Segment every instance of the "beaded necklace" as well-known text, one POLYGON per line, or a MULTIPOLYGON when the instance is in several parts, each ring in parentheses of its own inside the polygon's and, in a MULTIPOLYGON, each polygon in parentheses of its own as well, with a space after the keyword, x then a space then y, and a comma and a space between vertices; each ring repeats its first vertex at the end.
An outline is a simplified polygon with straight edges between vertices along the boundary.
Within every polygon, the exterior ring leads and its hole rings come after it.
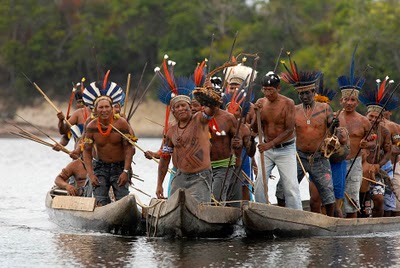
POLYGON ((102 136, 107 137, 110 135, 112 129, 113 117, 112 115, 110 122, 110 123, 107 127, 107 129, 104 133, 103 131, 100 124, 100 120, 98 117, 97 122, 97 128, 99 132, 102 136))

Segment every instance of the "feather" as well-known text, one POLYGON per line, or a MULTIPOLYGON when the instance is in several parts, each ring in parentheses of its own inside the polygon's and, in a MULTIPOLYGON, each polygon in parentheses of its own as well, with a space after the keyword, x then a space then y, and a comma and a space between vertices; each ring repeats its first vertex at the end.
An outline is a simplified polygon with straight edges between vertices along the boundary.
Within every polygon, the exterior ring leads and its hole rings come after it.
POLYGON ((103 82, 103 89, 105 89, 107 84, 109 73, 110 75, 110 70, 108 70, 105 75, 103 82))
POLYGON ((377 100, 378 104, 382 99, 382 98, 384 95, 386 87, 385 87, 387 80, 388 82, 389 77, 387 76, 383 82, 382 82, 380 86, 379 85, 378 83, 379 88, 377 94, 376 102, 377 100))
POLYGON ((290 56, 291 52, 287 52, 287 53, 293 76, 293 78, 295 81, 299 81, 299 77, 297 69, 297 66, 295 62, 293 61, 292 60, 290 56))
POLYGON ((166 81, 167 81, 170 87, 170 90, 177 95, 176 88, 175 84, 170 75, 169 72, 167 65, 167 62, 165 57, 164 56, 163 65, 163 69, 166 81))
POLYGON ((206 70, 205 66, 206 64, 206 60, 207 59, 203 60, 201 64, 199 63, 198 62, 196 69, 195 67, 194 76, 194 81, 196 85, 196 86, 200 86, 204 83, 203 82, 205 75, 206 70))
POLYGON ((165 121, 164 124, 164 135, 165 137, 168 130, 169 117, 170 113, 170 107, 168 104, 166 107, 165 121))
POLYGON ((357 43, 353 51, 351 62, 350 69, 350 80, 349 80, 351 85, 353 85, 358 86, 356 85, 355 84, 356 81, 354 76, 355 64, 355 55, 358 45, 358 43, 357 43))

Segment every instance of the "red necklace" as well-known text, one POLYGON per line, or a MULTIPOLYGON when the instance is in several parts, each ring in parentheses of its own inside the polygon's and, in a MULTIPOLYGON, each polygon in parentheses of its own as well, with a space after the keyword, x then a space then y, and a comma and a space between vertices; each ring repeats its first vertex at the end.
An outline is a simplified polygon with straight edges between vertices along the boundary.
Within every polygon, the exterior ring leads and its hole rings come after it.
POLYGON ((103 132, 101 127, 100 124, 100 119, 98 118, 97 124, 97 128, 99 132, 101 135, 106 137, 110 135, 112 129, 113 117, 114 116, 112 116, 109 124, 106 131, 104 132, 103 132))

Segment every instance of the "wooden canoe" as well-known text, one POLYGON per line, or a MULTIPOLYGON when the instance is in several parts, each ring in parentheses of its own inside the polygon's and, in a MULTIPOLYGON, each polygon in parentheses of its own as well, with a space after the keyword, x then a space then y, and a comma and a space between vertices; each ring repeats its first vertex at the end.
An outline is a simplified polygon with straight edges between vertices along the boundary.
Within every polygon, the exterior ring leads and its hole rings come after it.
POLYGON ((233 233, 235 225, 241 217, 241 209, 239 208, 216 206, 198 203, 192 195, 183 189, 179 189, 167 200, 152 199, 146 213, 146 223, 148 236, 166 237, 206 237, 213 238, 230 236, 233 233))
POLYGON ((243 215, 243 223, 247 236, 284 237, 298 237, 321 236, 338 236, 357 235, 373 233, 397 231, 400 230, 400 217, 363 218, 350 219, 329 217, 325 215, 321 214, 270 205, 253 202, 247 202, 242 205, 243 215))
POLYGON ((137 205, 135 195, 129 195, 117 201, 101 207, 94 207, 94 201, 92 208, 90 208, 93 198, 65 196, 62 192, 52 189, 47 193, 45 203, 50 219, 58 225, 67 228, 79 229, 103 232, 109 232, 114 234, 133 235, 138 234, 142 231, 140 227, 142 217, 137 205), (71 201, 80 200, 71 206, 71 204, 66 204, 67 202, 71 203, 71 201), (65 198, 62 198, 63 194, 65 198))

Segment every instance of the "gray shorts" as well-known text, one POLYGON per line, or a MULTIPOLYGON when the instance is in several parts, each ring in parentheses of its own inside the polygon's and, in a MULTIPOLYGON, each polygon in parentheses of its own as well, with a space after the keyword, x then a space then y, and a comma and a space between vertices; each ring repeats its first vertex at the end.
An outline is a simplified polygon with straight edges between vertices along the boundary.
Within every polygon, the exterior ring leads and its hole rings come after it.
POLYGON ((129 194, 129 183, 127 183, 121 187, 118 184, 119 175, 120 176, 124 169, 124 162, 112 163, 106 163, 99 160, 93 160, 93 167, 94 173, 97 177, 99 181, 99 186, 93 188, 93 194, 97 202, 103 205, 110 203, 109 192, 110 188, 112 186, 116 201, 129 194))
POLYGON ((182 188, 187 190, 197 201, 202 202, 211 202, 211 189, 212 173, 210 169, 203 170, 196 173, 184 173, 178 169, 175 175, 172 180, 171 184, 171 188, 170 195, 173 195, 178 189, 182 188))
POLYGON ((302 163, 303 167, 301 165, 298 161, 297 164, 298 181, 300 182, 304 176, 303 166, 304 170, 309 173, 309 178, 315 185, 318 190, 321 199, 322 205, 332 204, 335 203, 335 198, 333 186, 331 167, 328 158, 323 157, 321 153, 315 153, 312 164, 309 163, 309 158, 311 155, 311 153, 306 153, 301 151, 297 151, 298 154, 302 163))
MULTIPOLYGON (((362 160, 361 155, 355 159, 354 164, 349 174, 346 179, 345 187, 345 191, 344 206, 345 213, 353 213, 357 212, 360 207, 359 194, 360 189, 362 180, 362 160), (348 199, 350 197, 357 206, 357 209, 348 199)), ((346 160, 346 173, 347 173, 354 159, 349 159, 351 160, 346 160)))

